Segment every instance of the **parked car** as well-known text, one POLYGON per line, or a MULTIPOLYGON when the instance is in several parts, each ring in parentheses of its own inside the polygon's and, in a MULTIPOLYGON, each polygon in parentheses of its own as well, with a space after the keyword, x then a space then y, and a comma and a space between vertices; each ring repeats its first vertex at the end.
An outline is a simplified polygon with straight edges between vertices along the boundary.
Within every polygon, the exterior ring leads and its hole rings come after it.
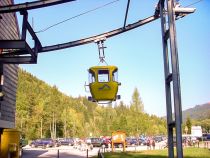
POLYGON ((58 139, 58 141, 59 141, 61 145, 66 145, 73 146, 74 145, 74 141, 73 138, 61 138, 63 139, 58 139))
POLYGON ((210 133, 204 133, 202 136, 203 141, 210 141, 210 133))
POLYGON ((61 142, 57 140, 54 140, 54 146, 57 147, 61 146, 61 142))
POLYGON ((147 140, 143 138, 139 138, 139 145, 147 145, 147 140))
POLYGON ((109 138, 103 138, 102 141, 102 145, 105 145, 106 149, 110 143, 111 146, 111 139, 109 138))
POLYGON ((101 147, 103 142, 101 138, 90 138, 91 142, 91 143, 93 146, 94 147, 101 147))
POLYGON ((154 139, 156 143, 158 143, 164 140, 162 136, 156 136, 152 139, 154 139))
POLYGON ((134 138, 130 138, 132 139, 129 139, 129 143, 131 146, 135 145, 139 145, 139 143, 138 139, 134 138))
POLYGON ((38 139, 33 141, 30 143, 31 148, 32 147, 51 147, 56 146, 56 142, 53 141, 53 139, 38 139))
POLYGON ((139 145, 140 143, 138 139, 136 138, 126 138, 126 146, 128 146, 139 145))

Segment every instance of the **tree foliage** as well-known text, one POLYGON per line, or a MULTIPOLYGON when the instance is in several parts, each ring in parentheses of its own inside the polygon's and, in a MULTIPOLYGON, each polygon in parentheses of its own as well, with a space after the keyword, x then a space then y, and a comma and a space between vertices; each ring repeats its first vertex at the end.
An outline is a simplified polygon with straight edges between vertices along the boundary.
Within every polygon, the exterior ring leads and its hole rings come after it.
POLYGON ((190 117, 187 117, 186 124, 186 126, 188 130, 187 134, 191 134, 192 121, 191 121, 190 117))
POLYGON ((140 112, 144 112, 144 106, 142 101, 140 97, 140 95, 137 88, 135 88, 132 96, 132 101, 131 106, 130 106, 132 111, 140 112))
POLYGON ((118 130, 124 130, 128 136, 138 136, 142 134, 147 135, 153 135, 166 134, 166 124, 165 120, 153 115, 151 116, 145 113, 144 112, 144 106, 137 88, 134 91, 131 104, 127 105, 121 101, 120 103, 116 103, 112 108, 112 105, 101 106, 89 101, 84 97, 74 98, 60 92, 56 86, 53 87, 38 79, 34 76, 20 69, 19 72, 19 76, 17 93, 16 112, 16 125, 26 139, 32 139, 48 137, 54 138, 59 137, 85 137, 94 136, 111 135, 111 132, 118 130))

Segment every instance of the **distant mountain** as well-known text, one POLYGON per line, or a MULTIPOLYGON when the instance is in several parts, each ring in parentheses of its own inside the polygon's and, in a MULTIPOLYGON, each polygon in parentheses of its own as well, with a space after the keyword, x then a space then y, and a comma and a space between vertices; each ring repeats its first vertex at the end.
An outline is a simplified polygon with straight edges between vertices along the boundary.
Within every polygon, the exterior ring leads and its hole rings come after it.
POLYGON ((192 119, 198 120, 202 120, 205 119, 210 118, 210 102, 205 104, 199 105, 197 105, 194 107, 183 111, 183 120, 185 123, 186 118, 189 117, 192 119))

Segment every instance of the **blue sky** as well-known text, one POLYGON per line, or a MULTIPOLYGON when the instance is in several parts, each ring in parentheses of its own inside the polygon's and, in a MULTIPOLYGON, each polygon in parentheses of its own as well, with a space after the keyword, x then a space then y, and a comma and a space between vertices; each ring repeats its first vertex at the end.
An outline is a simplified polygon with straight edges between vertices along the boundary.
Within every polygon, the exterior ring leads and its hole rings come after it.
MULTIPOLYGON (((160 20, 156 21, 120 35, 110 38, 105 41, 106 50, 105 48, 106 62, 110 65, 116 65, 119 69, 119 80, 122 84, 119 90, 122 100, 129 105, 135 86, 139 90, 141 98, 144 104, 145 112, 161 116, 166 115, 163 59, 160 20)), ((210 46, 210 17, 209 9, 210 5, 210 0, 204 0, 192 6, 197 9, 195 13, 187 16, 181 19, 176 22, 180 72, 182 101, 182 108, 187 109, 199 104, 210 102, 210 46)), ((76 97, 80 95, 85 96, 91 95, 85 92, 84 83, 88 81, 88 76, 87 69, 92 66, 97 65, 99 61, 97 45, 94 43, 85 45, 47 53, 39 54, 38 59, 38 63, 34 65, 21 65, 22 68, 33 74, 51 85, 56 85, 60 91, 72 96, 76 97)), ((51 45, 76 40, 109 31, 123 26, 127 0, 120 0, 111 5, 79 17, 52 28, 42 33, 37 34, 43 46, 51 45)), ((38 31, 56 23, 102 5, 112 1, 113 0, 94 0, 90 1, 82 0, 77 1, 56 6, 29 11, 29 22, 34 21, 34 30, 38 31)), ((130 6, 127 24, 135 22, 139 20, 153 15, 157 0, 132 0, 130 6)), ((189 0, 180 0, 182 7, 197 1, 189 0)), ((16 3, 26 2, 26 0, 15 0, 16 3)))

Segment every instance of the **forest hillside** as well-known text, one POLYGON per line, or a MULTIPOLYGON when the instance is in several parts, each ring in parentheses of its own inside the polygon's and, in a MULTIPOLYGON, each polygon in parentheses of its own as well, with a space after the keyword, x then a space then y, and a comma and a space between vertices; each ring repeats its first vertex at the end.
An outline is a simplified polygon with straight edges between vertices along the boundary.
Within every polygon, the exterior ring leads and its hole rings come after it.
POLYGON ((151 135, 166 135, 166 124, 165 120, 154 115, 150 115, 144 112, 144 106, 139 91, 135 87, 130 105, 125 105, 122 101, 113 105, 99 105, 89 101, 84 97, 74 98, 60 92, 56 86, 51 86, 29 73, 19 68, 19 76, 17 93, 16 112, 16 125, 26 139, 44 138, 71 137, 83 137, 111 135, 111 131, 121 130, 125 131, 128 136, 151 135))

